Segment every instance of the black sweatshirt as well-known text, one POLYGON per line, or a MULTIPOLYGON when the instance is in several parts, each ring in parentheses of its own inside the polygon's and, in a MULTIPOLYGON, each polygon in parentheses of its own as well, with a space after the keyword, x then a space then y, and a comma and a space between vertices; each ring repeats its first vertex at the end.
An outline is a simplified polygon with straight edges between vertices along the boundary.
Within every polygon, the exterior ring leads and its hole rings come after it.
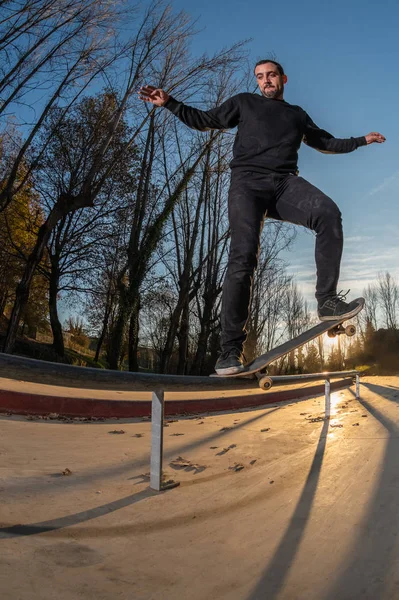
POLYGON ((335 138, 328 132, 319 128, 302 108, 281 100, 269 99, 257 94, 241 93, 229 99, 218 107, 205 111, 188 106, 170 97, 165 106, 187 126, 200 131, 212 129, 226 129, 238 127, 233 150, 233 159, 230 164, 230 168, 265 173, 273 172, 284 173, 297 173, 298 150, 302 141, 311 147, 326 153, 347 153, 367 144, 365 137, 342 139, 335 138))

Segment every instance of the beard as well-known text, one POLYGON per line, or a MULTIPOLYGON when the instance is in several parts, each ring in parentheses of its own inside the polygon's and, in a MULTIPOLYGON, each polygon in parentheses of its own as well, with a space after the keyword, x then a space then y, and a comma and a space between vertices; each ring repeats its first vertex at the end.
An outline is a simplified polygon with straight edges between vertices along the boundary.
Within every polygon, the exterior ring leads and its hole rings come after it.
POLYGON ((272 99, 273 99, 280 96, 281 94, 281 89, 277 88, 273 88, 271 87, 262 90, 262 95, 267 98, 272 99))

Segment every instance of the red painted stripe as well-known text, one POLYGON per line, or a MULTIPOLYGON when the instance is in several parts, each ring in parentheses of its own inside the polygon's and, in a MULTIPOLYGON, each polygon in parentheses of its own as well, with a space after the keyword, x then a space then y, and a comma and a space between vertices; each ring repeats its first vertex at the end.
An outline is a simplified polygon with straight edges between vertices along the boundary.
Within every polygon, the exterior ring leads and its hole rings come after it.
MULTIPOLYGON (((0 413, 43 415, 54 413, 64 416, 75 417, 127 418, 151 416, 151 401, 132 401, 106 400, 43 395, 0 390, 0 413)), ((259 394, 197 400, 165 400, 165 415, 184 415, 248 408, 324 394, 324 384, 304 388, 278 391, 274 392, 260 392, 259 394)), ((331 391, 352 385, 352 379, 331 382, 331 391)))

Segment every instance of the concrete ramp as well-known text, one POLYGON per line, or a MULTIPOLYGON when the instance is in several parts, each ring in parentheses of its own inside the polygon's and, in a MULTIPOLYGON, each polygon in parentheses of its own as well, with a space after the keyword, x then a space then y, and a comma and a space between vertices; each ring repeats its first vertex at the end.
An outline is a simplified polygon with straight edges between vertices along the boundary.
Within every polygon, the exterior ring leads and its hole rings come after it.
POLYGON ((399 377, 362 379, 361 400, 355 400, 353 388, 331 394, 331 420, 325 420, 324 397, 248 410, 168 420, 165 425, 165 478, 181 481, 179 487, 159 494, 149 489, 150 423, 142 419, 93 423, 64 423, 56 421, 33 421, 18 417, 0 417, 0 586, 2 600, 73 600, 80 599, 195 600, 397 600, 399 596, 399 377))

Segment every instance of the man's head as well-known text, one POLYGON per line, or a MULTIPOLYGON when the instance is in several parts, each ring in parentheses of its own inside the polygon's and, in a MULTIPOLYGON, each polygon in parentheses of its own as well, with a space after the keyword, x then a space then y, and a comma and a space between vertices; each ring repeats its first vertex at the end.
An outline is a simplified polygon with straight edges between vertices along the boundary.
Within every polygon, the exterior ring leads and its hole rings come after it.
POLYGON ((284 73, 283 67, 275 61, 266 59, 258 62, 255 66, 254 72, 260 90, 263 96, 274 99, 283 100, 284 86, 287 81, 287 77, 284 73))

